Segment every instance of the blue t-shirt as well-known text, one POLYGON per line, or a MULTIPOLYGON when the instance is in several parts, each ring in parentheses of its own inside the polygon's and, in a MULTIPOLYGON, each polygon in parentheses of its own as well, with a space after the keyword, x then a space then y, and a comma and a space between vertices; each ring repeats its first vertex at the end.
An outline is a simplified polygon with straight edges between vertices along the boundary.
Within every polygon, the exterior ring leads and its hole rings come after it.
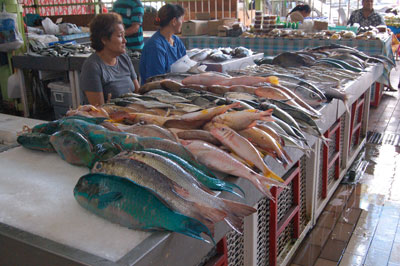
POLYGON ((179 59, 186 55, 186 49, 183 43, 177 36, 173 35, 174 43, 172 47, 163 35, 158 31, 146 42, 142 51, 142 55, 140 61, 140 68, 141 84, 144 84, 147 78, 160 74, 164 74, 170 72, 170 66, 179 59))

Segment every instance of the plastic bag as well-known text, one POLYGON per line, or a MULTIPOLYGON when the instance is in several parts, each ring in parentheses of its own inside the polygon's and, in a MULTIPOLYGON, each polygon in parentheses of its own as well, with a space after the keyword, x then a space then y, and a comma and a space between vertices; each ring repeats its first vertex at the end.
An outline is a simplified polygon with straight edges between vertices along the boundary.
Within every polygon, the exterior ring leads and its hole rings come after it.
POLYGON ((57 26, 59 27, 59 28, 62 33, 70 35, 69 34, 81 33, 82 32, 77 25, 69 23, 63 23, 57 26))
POLYGON ((17 24, 17 14, 11 13, 6 12, 3 5, 3 9, 0 13, 0 52, 9 52, 17 49, 21 47, 23 43, 22 37, 18 31, 17 24))
POLYGON ((171 72, 186 72, 192 67, 197 64, 197 62, 192 60, 187 56, 189 55, 186 55, 184 56, 171 65, 171 72))
POLYGON ((46 33, 46 34, 55 35, 60 34, 60 31, 59 26, 54 23, 53 22, 50 18, 46 17, 42 22, 42 25, 46 33))

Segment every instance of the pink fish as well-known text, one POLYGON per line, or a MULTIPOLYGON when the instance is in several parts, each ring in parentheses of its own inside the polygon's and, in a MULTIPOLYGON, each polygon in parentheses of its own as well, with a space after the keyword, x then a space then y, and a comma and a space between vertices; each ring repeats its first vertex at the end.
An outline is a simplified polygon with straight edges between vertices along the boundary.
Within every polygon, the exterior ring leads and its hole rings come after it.
POLYGON ((208 86, 215 85, 219 82, 228 78, 224 75, 213 72, 205 72, 207 73, 196 74, 198 75, 193 75, 182 80, 182 84, 187 85, 201 85, 208 86))
POLYGON ((233 157, 228 153, 224 151, 213 145, 203 141, 195 140, 181 140, 182 145, 183 145, 195 156, 196 160, 203 164, 211 169, 222 172, 227 174, 236 176, 244 178, 249 180, 258 190, 271 199, 273 199, 269 189, 270 186, 283 186, 283 184, 277 181, 270 179, 258 174, 233 157))
POLYGON ((213 123, 217 123, 224 124, 233 129, 237 131, 243 130, 256 125, 257 120, 267 121, 274 121, 271 116, 272 112, 272 109, 260 112, 254 109, 250 109, 248 110, 231 112, 215 116, 212 120, 213 123))
POLYGON ((214 127, 210 130, 211 134, 227 147, 241 158, 247 162, 250 166, 255 165, 263 174, 266 177, 274 179, 283 183, 285 181, 278 176, 272 171, 268 167, 265 163, 260 153, 254 146, 250 141, 240 135, 230 128, 224 125, 220 124, 214 124, 214 127))

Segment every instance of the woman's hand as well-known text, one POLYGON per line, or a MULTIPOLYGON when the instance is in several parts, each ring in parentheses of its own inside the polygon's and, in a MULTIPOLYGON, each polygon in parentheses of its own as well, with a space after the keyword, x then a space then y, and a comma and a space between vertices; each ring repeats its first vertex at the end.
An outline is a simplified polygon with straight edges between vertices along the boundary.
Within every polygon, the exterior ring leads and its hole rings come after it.
POLYGON ((137 79, 134 79, 133 81, 135 89, 134 92, 137 93, 139 92, 140 87, 139 83, 137 79))
POLYGON ((140 23, 138 23, 134 22, 133 24, 132 22, 132 25, 126 29, 125 30, 125 36, 128 36, 133 35, 133 34, 138 32, 140 27, 140 23))

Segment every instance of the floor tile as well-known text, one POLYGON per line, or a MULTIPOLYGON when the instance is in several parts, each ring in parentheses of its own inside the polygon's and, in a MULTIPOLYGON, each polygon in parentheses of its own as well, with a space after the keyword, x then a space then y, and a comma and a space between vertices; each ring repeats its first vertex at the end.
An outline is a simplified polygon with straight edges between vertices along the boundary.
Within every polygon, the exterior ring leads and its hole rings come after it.
POLYGON ((343 241, 331 239, 329 239, 323 249, 320 256, 322 258, 333 261, 339 261, 343 253, 347 243, 343 241))
POLYGON ((379 239, 374 236, 371 241, 370 250, 372 249, 376 250, 380 250, 382 254, 384 254, 389 255, 393 244, 393 242, 389 240, 385 240, 379 239))
POLYGON ((325 243, 329 236, 331 232, 332 231, 328 228, 316 226, 317 227, 314 227, 311 233, 308 238, 308 242, 311 244, 316 245, 322 247, 325 243))
POLYGON ((390 257, 389 262, 400 264, 400 243, 394 243, 392 248, 390 257))
POLYGON ((303 245, 297 253, 295 258, 293 262, 295 264, 304 266, 313 265, 319 256, 321 251, 321 247, 309 244, 305 244, 307 245, 303 245))
POLYGON ((340 262, 339 266, 361 266, 363 262, 364 258, 363 256, 359 256, 354 254, 348 253, 344 253, 344 254, 340 262))
POLYGON ((317 226, 326 228, 333 229, 336 223, 337 219, 335 213, 333 212, 323 211, 325 212, 322 212, 317 222, 317 226))
POLYGON ((355 224, 357 223, 361 213, 361 209, 355 208, 345 208, 343 212, 342 213, 341 219, 338 220, 341 222, 343 222, 351 224, 355 224))
POLYGON ((361 256, 366 256, 367 253, 370 246, 371 240, 372 237, 370 236, 359 235, 353 234, 350 240, 346 249, 346 252, 361 256))
POLYGON ((369 249, 366 259, 364 263, 364 266, 380 266, 387 265, 387 264, 389 260, 389 254, 382 253, 382 251, 381 250, 371 249, 373 248, 369 249))
POLYGON ((348 242, 353 232, 354 224, 351 224, 338 222, 335 226, 335 227, 331 235, 331 239, 342 240, 340 241, 348 242))
POLYGON ((315 266, 336 266, 337 264, 337 262, 326 260, 327 259, 318 258, 318 259, 314 265, 315 266))

